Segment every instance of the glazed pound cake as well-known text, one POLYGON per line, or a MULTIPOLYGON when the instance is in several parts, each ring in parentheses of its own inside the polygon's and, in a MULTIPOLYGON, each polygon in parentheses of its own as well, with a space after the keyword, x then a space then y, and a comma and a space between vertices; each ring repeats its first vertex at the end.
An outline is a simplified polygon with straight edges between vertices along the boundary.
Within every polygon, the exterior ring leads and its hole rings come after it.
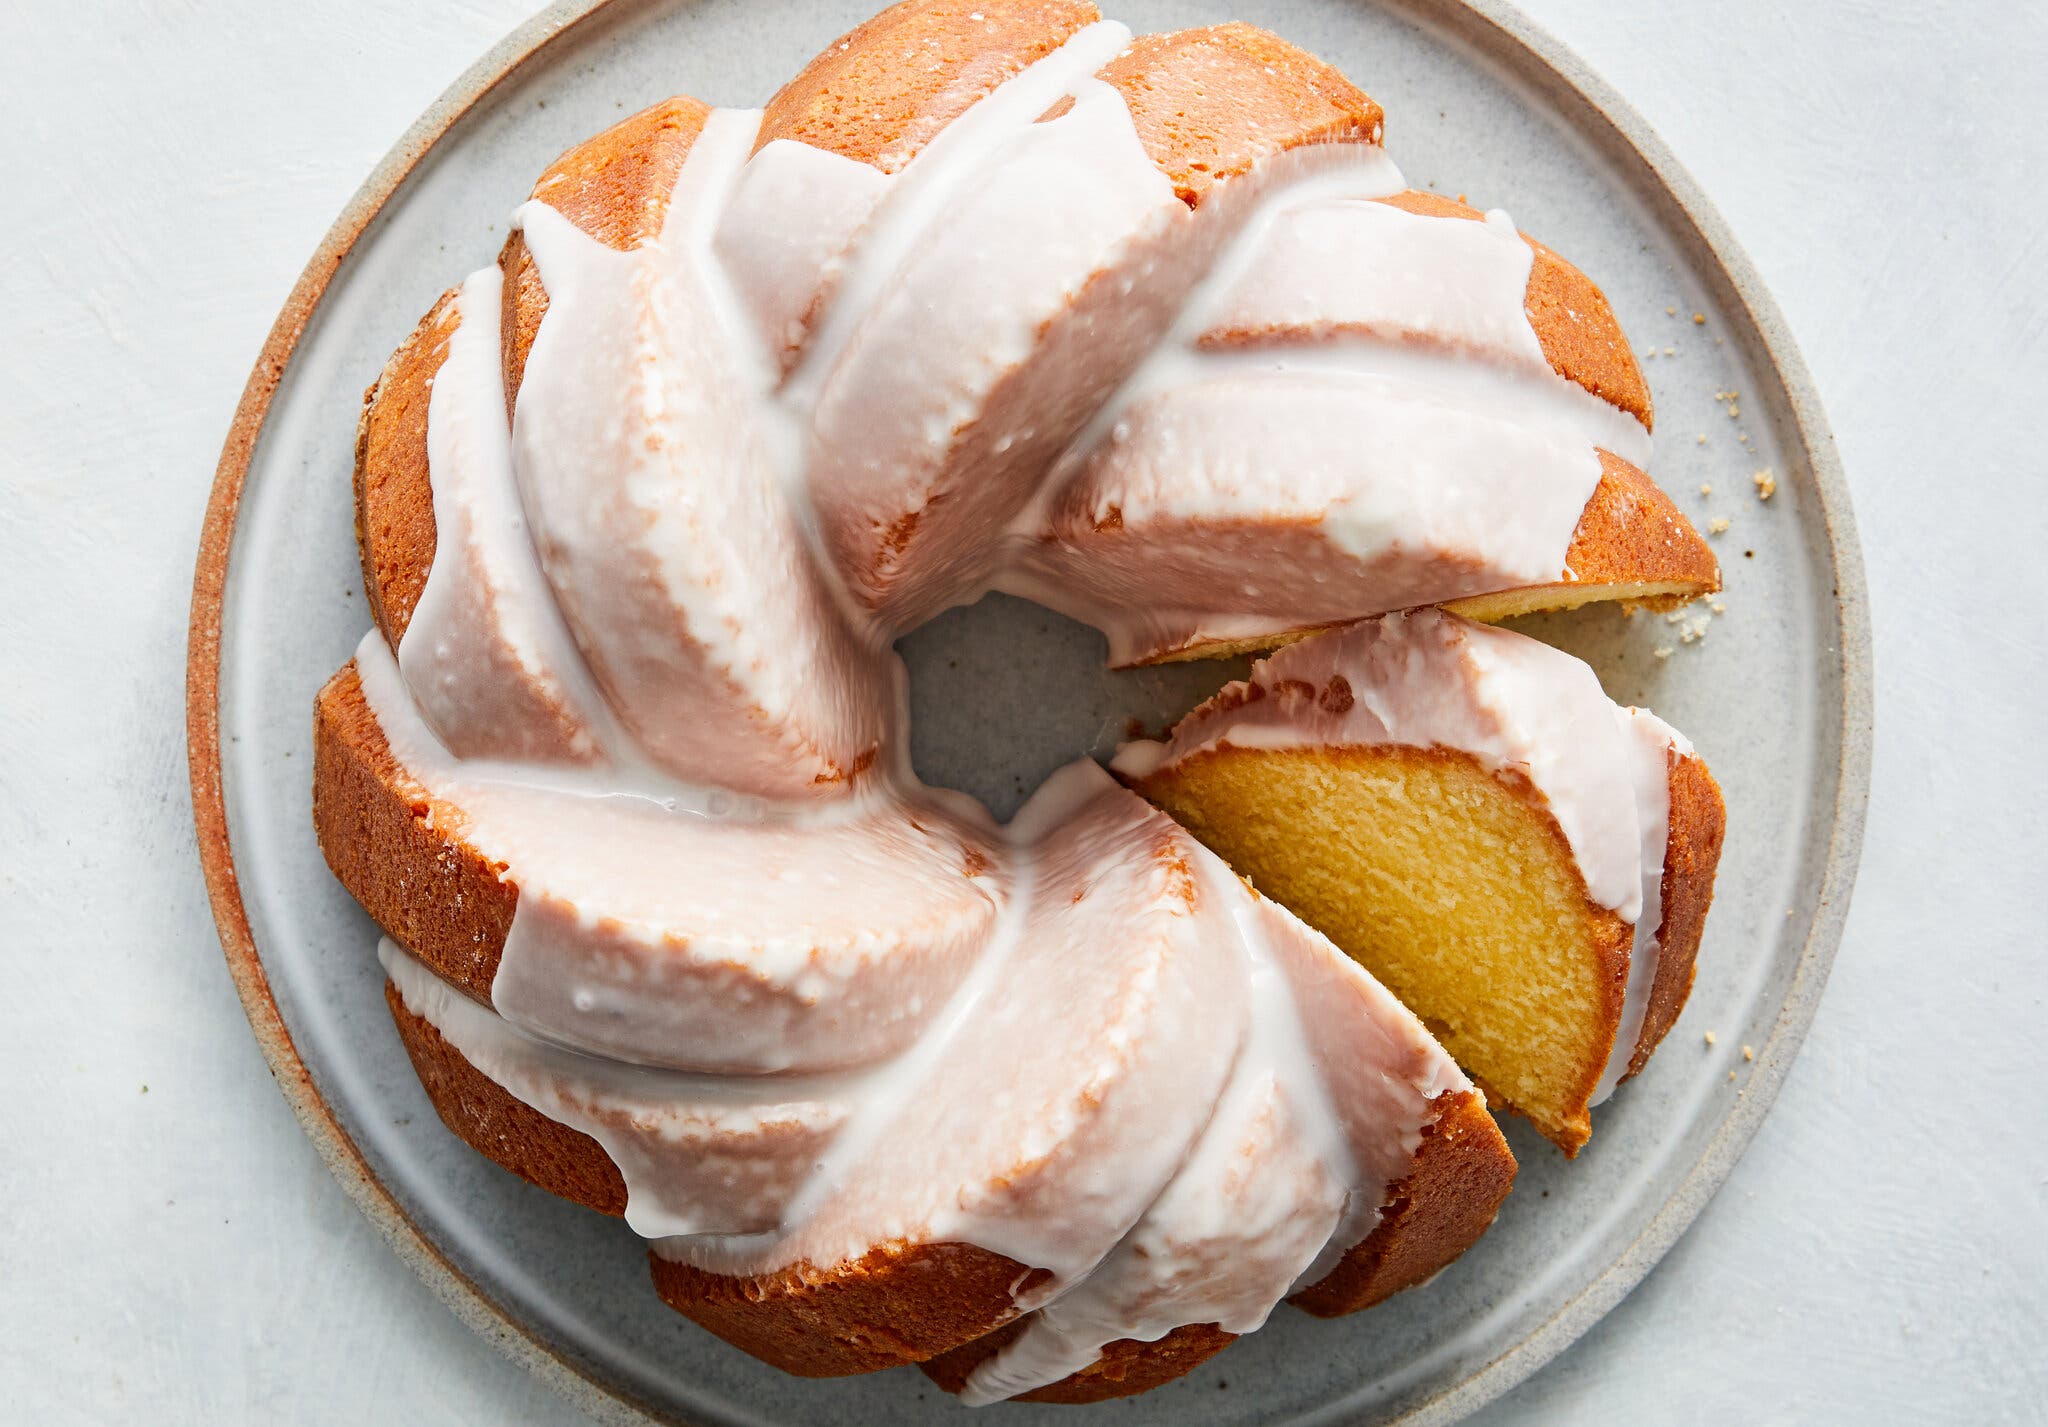
POLYGON ((681 1313, 766 1363, 818 1377, 915 1363, 968 1400, 1096 1401, 1167 1382, 1261 1323, 1282 1298, 1323 1316, 1352 1312, 1437 1273, 1485 1231, 1513 1179, 1513 1161, 1468 1072, 1375 974, 1093 763, 1058 773, 1010 824, 911 773, 900 633, 994 588, 1022 592, 1102 628, 1119 664, 1275 646, 1344 622, 1439 603, 1489 616, 1603 600, 1682 601, 1719 585, 1706 544, 1644 473, 1652 410, 1635 358, 1597 287, 1506 219, 1409 191, 1382 148, 1382 111, 1338 72, 1242 24, 1139 38, 1080 3, 908 0, 842 38, 758 111, 667 100, 570 151, 542 176, 498 259, 437 301, 367 393, 356 450, 356 527, 375 626, 316 700, 315 823, 330 866, 380 926, 391 1013, 429 1097, 452 1130, 500 1165, 647 1237, 657 1292, 681 1313))

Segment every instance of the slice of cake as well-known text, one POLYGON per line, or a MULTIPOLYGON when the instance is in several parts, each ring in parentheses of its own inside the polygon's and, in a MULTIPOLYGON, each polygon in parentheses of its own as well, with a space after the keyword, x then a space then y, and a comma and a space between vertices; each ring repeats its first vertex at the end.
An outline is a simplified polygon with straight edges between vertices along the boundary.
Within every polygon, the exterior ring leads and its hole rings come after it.
POLYGON ((1645 1063, 1686 1000, 1723 836, 1720 790, 1688 742, 1648 712, 1613 705, 1586 664, 1535 640, 1435 610, 1364 621, 1284 648, 1188 716, 1164 743, 1127 744, 1113 767, 1264 890, 1327 934, 1419 1013, 1494 1102, 1516 1110, 1571 1155, 1590 1135, 1589 1108, 1645 1063))

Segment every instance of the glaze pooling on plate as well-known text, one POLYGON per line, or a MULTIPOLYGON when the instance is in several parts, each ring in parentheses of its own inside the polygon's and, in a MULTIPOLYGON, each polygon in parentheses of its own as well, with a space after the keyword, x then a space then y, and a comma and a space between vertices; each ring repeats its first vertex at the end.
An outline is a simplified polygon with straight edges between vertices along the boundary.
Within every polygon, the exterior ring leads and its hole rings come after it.
MULTIPOLYGON (((1183 836, 1162 864, 1125 865, 1174 833, 1085 764, 1043 794, 1073 816, 1029 815, 1007 834, 910 777, 895 633, 997 585, 1085 613, 1128 656, 1321 623, 1331 612, 1287 589, 1160 587, 1135 609, 1061 522, 1177 516, 1318 530, 1321 560, 1301 565, 1348 616, 1557 579, 1608 450, 1644 460, 1643 427, 1548 369, 1522 299, 1533 256, 1503 216, 1480 224, 1384 209, 1402 180, 1375 143, 1282 155, 1190 210, 1146 157, 1120 93, 1092 76, 1130 34, 1098 23, 978 102, 892 175, 780 141, 755 151, 758 112, 715 110, 688 154, 656 240, 619 252, 534 200, 517 217, 549 299, 506 432, 490 278, 472 277, 429 408, 430 458, 453 472, 428 590, 395 667, 374 631, 357 655, 365 695, 396 754, 521 893, 492 994, 500 1018, 456 1025, 508 1093, 611 1144, 634 1117, 555 1087, 516 1038, 709 1078, 664 1125, 714 1118, 742 1141, 762 1131, 753 1076, 789 1072, 832 1076, 814 1168, 765 1228, 760 1186, 741 1174, 734 1202, 657 1187, 663 1157, 629 1145, 623 1164, 634 1227, 685 1224, 658 1252, 729 1275, 843 1260, 878 1242, 966 1242, 1052 1272, 1019 1299, 1031 1325, 970 1378, 968 1397, 987 1401, 1058 1381, 1110 1343, 1206 1322, 1243 1332, 1367 1236, 1441 1095, 1471 1088, 1412 1018, 1322 938, 1252 895, 1183 836), (1401 270, 1398 284, 1349 283, 1321 310, 1299 283, 1329 253, 1401 270), (998 1107, 940 1160, 906 1105, 998 1107), (1003 1091, 1035 1055, 1043 1083, 1087 1085, 1073 1105, 1008 1107, 1003 1091), (1355 1014, 1318 1020, 1294 998, 1304 977, 1355 1014), (1379 1093, 1334 1097, 1322 1077, 1363 1067, 1379 1093), (792 242, 814 187, 827 221, 792 242), (993 1046, 1004 1074, 971 1094, 993 1046)), ((446 1000, 413 990, 405 1004, 433 1024, 446 1000)))

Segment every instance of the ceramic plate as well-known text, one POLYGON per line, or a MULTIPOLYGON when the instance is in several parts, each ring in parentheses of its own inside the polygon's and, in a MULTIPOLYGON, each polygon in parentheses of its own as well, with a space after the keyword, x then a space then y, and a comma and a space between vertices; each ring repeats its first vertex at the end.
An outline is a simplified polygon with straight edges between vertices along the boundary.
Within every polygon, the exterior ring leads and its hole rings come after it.
MULTIPOLYGON (((1340 65, 1386 107, 1389 148, 1413 184, 1503 207, 1594 275, 1649 361, 1658 419, 1657 476, 1702 525, 1723 516, 1724 609, 1690 640, 1687 625, 1603 607, 1526 626, 1593 661, 1614 698, 1649 705, 1691 734, 1723 783, 1730 815, 1726 852, 1692 1001, 1661 1055, 1599 1114, 1591 1147, 1573 1164, 1511 1121, 1522 1176, 1491 1234, 1434 1282, 1367 1314, 1328 1323, 1282 1308, 1268 1326, 1169 1388, 1093 1411, 1123 1423, 1449 1422, 1531 1372, 1618 1302, 1693 1218, 1751 1136, 1806 1028, 1835 948, 1855 860, 1868 762, 1870 686, 1860 567, 1846 494, 1816 400, 1774 309, 1716 218, 1633 112, 1520 17, 1492 3, 1379 5, 1322 0, 1139 1, 1120 11, 1140 31, 1244 18, 1272 28, 1340 65), (1768 467, 1777 493, 1759 502, 1751 473, 1768 467)), ((876 3, 615 3, 551 10, 498 46, 429 112, 366 185, 307 269, 255 370, 219 470, 197 578, 190 676, 191 758, 201 842, 227 957, 279 1082, 347 1190, 459 1314, 602 1418, 710 1423, 958 1422, 961 1409, 912 1369, 835 1382, 803 1382, 757 1364, 662 1307, 648 1285, 642 1245, 620 1225, 555 1200, 491 1166, 444 1132, 417 1086, 385 1012, 370 922, 326 872, 309 825, 312 696, 369 625, 353 543, 349 480, 358 396, 436 294, 497 252, 509 213, 551 156, 628 113, 676 91, 735 106, 756 103, 876 3)), ((1108 754, 1131 716, 1156 727, 1209 693, 1234 667, 1200 663, 1129 675, 1104 672, 1099 636, 1027 605, 994 597, 941 618, 902 644, 912 672, 916 762, 925 779, 971 790, 1006 815, 1048 771, 1079 753, 1108 754)))

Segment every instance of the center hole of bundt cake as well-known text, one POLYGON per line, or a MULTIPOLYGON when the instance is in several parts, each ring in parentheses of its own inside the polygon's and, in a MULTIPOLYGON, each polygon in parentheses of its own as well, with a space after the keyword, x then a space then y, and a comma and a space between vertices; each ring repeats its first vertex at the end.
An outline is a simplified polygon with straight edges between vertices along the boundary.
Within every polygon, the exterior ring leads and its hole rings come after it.
POLYGON ((916 773, 926 782, 968 792, 1005 820, 1051 772, 1080 756, 1105 759, 1129 737, 1156 736, 1230 679, 1244 676, 1249 660, 1204 660, 1117 671, 1108 667, 1106 641, 1100 632, 1022 600, 992 593, 973 605, 947 611, 897 642, 910 677, 911 751, 916 773))

